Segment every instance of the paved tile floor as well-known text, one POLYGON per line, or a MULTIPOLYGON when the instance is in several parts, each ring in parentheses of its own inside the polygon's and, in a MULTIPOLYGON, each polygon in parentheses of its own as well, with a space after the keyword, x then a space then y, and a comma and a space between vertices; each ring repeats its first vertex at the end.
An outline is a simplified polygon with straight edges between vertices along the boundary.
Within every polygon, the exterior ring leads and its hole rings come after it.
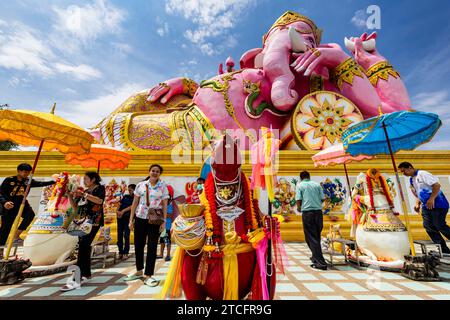
MULTIPOLYGON (((326 271, 315 270, 310 268, 309 251, 305 243, 285 243, 290 265, 286 269, 286 274, 278 276, 276 299, 289 300, 378 300, 422 300, 427 299, 450 300, 450 268, 439 267, 440 274, 443 278, 443 282, 417 282, 407 279, 396 273, 384 272, 366 268, 358 269, 352 266, 336 266, 326 271)), ((86 300, 91 299, 127 299, 131 300, 150 299, 157 299, 161 286, 154 288, 148 287, 139 280, 129 283, 123 282, 124 276, 134 271, 134 256, 127 260, 107 268, 96 267, 93 271, 93 278, 81 288, 70 292, 59 292, 60 287, 67 281, 68 274, 58 274, 37 278, 30 278, 16 285, 0 287, 0 299, 49 299, 53 300, 62 299, 86 300)), ((156 276, 163 281, 170 263, 157 259, 156 276)), ((115 246, 110 248, 115 251, 115 246)))

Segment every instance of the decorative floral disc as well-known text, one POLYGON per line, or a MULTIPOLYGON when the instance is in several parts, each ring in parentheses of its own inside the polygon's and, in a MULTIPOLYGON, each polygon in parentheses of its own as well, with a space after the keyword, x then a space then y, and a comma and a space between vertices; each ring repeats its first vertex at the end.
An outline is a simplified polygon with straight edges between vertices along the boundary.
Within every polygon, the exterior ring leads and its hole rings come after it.
POLYGON ((363 116, 356 106, 348 99, 341 95, 330 91, 318 91, 306 96, 298 103, 291 120, 291 127, 292 133, 297 144, 303 149, 321 150, 340 142, 342 134, 349 126, 363 120, 363 116))

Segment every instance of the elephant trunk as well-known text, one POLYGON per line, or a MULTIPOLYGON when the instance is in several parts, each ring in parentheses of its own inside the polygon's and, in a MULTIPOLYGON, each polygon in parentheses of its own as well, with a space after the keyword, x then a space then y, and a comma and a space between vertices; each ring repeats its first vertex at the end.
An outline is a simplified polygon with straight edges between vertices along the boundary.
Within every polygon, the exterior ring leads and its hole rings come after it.
POLYGON ((295 77, 290 68, 290 58, 292 50, 290 41, 287 30, 278 30, 267 40, 263 62, 263 68, 268 78, 272 84, 271 95, 272 104, 278 109, 284 111, 290 111, 298 101, 299 95, 293 88, 295 84, 295 77))

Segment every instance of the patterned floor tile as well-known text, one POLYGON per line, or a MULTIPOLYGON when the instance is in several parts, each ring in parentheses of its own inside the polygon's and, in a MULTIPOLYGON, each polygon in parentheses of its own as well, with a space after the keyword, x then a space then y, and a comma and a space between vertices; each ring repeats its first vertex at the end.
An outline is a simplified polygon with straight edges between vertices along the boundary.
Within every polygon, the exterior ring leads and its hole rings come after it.
POLYGON ((355 298, 359 300, 384 300, 386 299, 378 295, 354 295, 355 298))
POLYGON ((25 297, 46 297, 51 295, 55 293, 60 291, 60 288, 58 287, 43 287, 26 294, 25 297))
POLYGON ((159 294, 162 288, 161 286, 153 287, 148 286, 144 284, 145 285, 140 286, 134 293, 136 294, 140 294, 153 295, 159 294))
POLYGON ((347 272, 345 274, 355 279, 360 280, 365 280, 370 279, 371 275, 367 273, 363 272, 364 273, 347 272))
POLYGON ((24 284, 27 283, 31 283, 35 285, 41 285, 50 281, 56 278, 53 276, 46 276, 48 277, 43 277, 29 278, 25 279, 24 284))
MULTIPOLYGON (((311 252, 304 243, 286 243, 289 264, 285 268, 286 275, 277 274, 277 284, 276 299, 289 300, 309 300, 326 299, 341 300, 346 299, 351 300, 366 299, 371 300, 383 298, 392 300, 419 299, 427 299, 450 300, 450 281, 436 282, 417 282, 404 278, 399 273, 382 272, 364 268, 358 269, 351 265, 331 267, 326 271, 309 268, 311 252)), ((84 300, 88 299, 99 300, 141 300, 157 299, 170 264, 158 259, 155 268, 155 274, 157 278, 163 280, 159 286, 155 288, 148 287, 140 280, 127 283, 123 282, 123 278, 127 275, 135 272, 135 260, 133 254, 129 260, 119 261, 114 265, 108 265, 104 269, 100 263, 93 266, 93 275, 94 279, 87 283, 80 289, 64 293, 58 290, 65 283, 70 275, 62 273, 55 275, 38 278, 30 278, 16 285, 0 287, 0 300, 15 299, 29 299, 40 300, 44 298, 56 299, 84 300)), ((450 267, 440 266, 439 273, 443 279, 450 279, 450 267)), ((182 297, 174 300, 182 300, 186 298, 182 297)), ((110 249, 116 250, 115 246, 110 249)))
POLYGON ((318 296, 316 297, 320 300, 348 300, 344 297, 342 296, 337 295, 339 296, 318 296))
POLYGON ((401 300, 423 300, 423 299, 415 295, 391 295, 394 299, 401 300))
POLYGON ((124 293, 128 288, 128 286, 124 286, 114 285, 113 286, 109 286, 99 293, 100 297, 102 295, 119 295, 124 293))
POLYGON ((346 278, 342 275, 338 273, 321 273, 320 276, 328 280, 345 280, 348 278, 346 278))
POLYGON ((280 300, 310 300, 305 296, 279 296, 280 300))
POLYGON ((334 292, 334 290, 327 285, 323 283, 303 283, 303 284, 309 291, 314 292, 334 292))
POLYGON ((440 277, 445 279, 450 280, 450 273, 446 272, 439 272, 440 277))
POLYGON ((109 281, 115 277, 113 276, 95 276, 87 282, 90 284, 99 283, 105 283, 109 281))
POLYGON ((427 295, 433 299, 438 300, 450 300, 450 294, 442 294, 438 295, 427 295))
POLYGON ((305 273, 292 273, 292 274, 297 280, 304 281, 318 280, 317 277, 316 277, 311 274, 305 273))
POLYGON ((381 277, 388 280, 404 280, 405 278, 399 274, 395 273, 385 272, 380 272, 381 277))
POLYGON ((292 284, 288 283, 287 284, 283 283, 277 285, 277 293, 283 294, 281 293, 296 292, 300 292, 299 288, 296 286, 292 284))
POLYGON ((0 290, 0 297, 4 298, 11 297, 12 297, 25 291, 29 289, 29 287, 12 287, 6 289, 0 290))
POLYGON ((286 268, 288 270, 286 271, 293 272, 302 272, 306 270, 302 267, 298 266, 290 266, 286 268))
POLYGON ((335 282, 335 285, 347 292, 364 292, 369 291, 369 290, 356 283, 352 282, 335 282))
POLYGON ((432 285, 437 286, 443 289, 450 291, 450 283, 448 282, 434 282, 436 283, 432 283, 432 285))
POLYGON ((423 283, 414 282, 410 281, 412 282, 397 282, 397 284, 404 286, 414 291, 434 291, 438 289, 436 289, 428 285, 423 284, 423 283))
POLYGON ((374 283, 368 282, 367 285, 370 289, 372 289, 380 291, 403 291, 403 289, 386 282, 372 282, 374 283))
POLYGON ((337 266, 333 267, 341 271, 355 271, 356 269, 350 266, 337 266))
POLYGON ((69 296, 67 297, 74 296, 83 296, 87 295, 96 289, 98 287, 92 286, 81 286, 83 287, 74 290, 62 293, 61 296, 69 296))

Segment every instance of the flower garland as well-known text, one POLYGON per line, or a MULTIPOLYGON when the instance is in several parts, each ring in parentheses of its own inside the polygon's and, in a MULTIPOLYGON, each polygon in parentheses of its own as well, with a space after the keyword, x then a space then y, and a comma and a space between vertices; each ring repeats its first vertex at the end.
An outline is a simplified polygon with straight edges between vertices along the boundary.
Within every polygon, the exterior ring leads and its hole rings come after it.
POLYGON ((220 222, 219 218, 217 214, 217 208, 215 200, 215 188, 212 174, 209 174, 205 182, 204 187, 204 192, 199 196, 201 203, 205 206, 204 215, 205 216, 206 234, 207 238, 203 250, 207 252, 211 252, 217 249, 222 239, 222 234, 220 230, 220 222))
POLYGON ((258 222, 255 213, 253 201, 251 194, 250 186, 250 182, 247 176, 246 177, 244 173, 241 174, 242 181, 244 181, 244 202, 246 214, 245 227, 245 229, 251 232, 252 231, 256 230, 258 227, 258 222))
MULTIPOLYGON (((387 184, 386 180, 377 170, 377 173, 374 178, 374 180, 378 178, 378 180, 385 196, 390 207, 392 208, 394 207, 392 199, 391 199, 389 190, 387 184)), ((371 176, 368 172, 366 175, 366 180, 368 188, 370 201, 371 210, 375 210, 373 194, 373 187, 374 181, 372 181, 371 176)))
MULTIPOLYGON (((206 180, 204 186, 204 192, 199 196, 201 204, 205 207, 204 212, 206 231, 206 236, 207 238, 203 250, 210 253, 213 252, 213 256, 222 256, 219 247, 222 240, 221 224, 220 219, 217 214, 217 207, 215 199, 215 188, 212 174, 210 174, 206 180)), ((255 211, 255 202, 251 195, 250 186, 250 182, 243 172, 241 176, 243 182, 245 214, 245 229, 250 232, 255 230, 259 227, 260 223, 255 211)), ((248 242, 248 238, 246 234, 242 234, 240 236, 243 242, 248 242)), ((259 208, 256 202, 256 207, 259 213, 259 208)))

